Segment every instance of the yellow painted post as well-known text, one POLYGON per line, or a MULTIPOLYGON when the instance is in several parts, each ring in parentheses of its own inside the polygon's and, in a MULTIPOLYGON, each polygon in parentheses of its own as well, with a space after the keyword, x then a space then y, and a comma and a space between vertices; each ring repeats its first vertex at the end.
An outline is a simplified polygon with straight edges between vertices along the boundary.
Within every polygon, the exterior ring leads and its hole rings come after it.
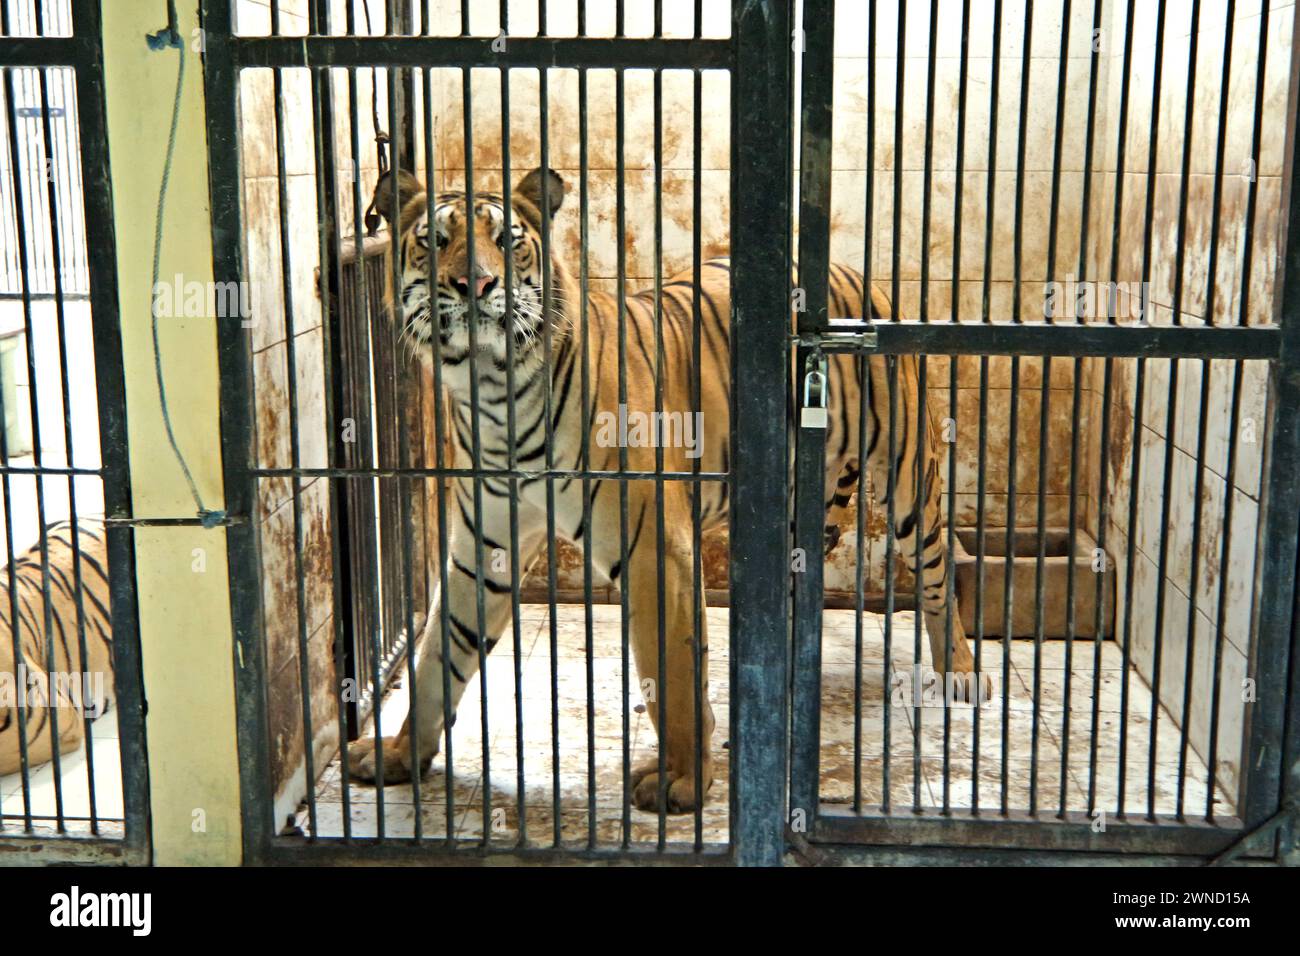
MULTIPOLYGON (((225 531, 188 527, 138 528, 135 537, 149 769, 153 858, 156 864, 238 864, 242 858, 233 662, 225 531)), ((165 27, 166 5, 158 0, 115 0, 102 6, 108 133, 114 203, 132 493, 136 517, 192 517, 197 510, 166 437, 155 380, 150 324, 153 297, 150 285, 155 219, 177 74, 178 50, 150 51, 144 36, 165 27)), ((160 282, 210 290, 213 281, 202 63, 191 41, 198 24, 197 0, 178 2, 179 30, 187 45, 183 102, 167 199, 160 282)), ((173 429, 207 508, 223 507, 216 318, 209 316, 160 318, 160 347, 173 429)), ((210 313, 212 296, 201 296, 210 313)))

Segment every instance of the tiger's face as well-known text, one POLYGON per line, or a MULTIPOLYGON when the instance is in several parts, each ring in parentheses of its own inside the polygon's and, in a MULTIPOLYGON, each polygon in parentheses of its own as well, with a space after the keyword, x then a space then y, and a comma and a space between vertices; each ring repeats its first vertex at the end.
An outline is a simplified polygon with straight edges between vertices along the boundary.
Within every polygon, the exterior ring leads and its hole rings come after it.
MULTIPOLYGON (((433 336, 438 335, 442 362, 453 365, 463 362, 473 347, 503 368, 510 355, 508 337, 513 337, 515 362, 528 359, 544 331, 541 170, 527 175, 513 191, 508 227, 504 198, 493 193, 475 193, 471 216, 464 192, 440 193, 430 205, 422 185, 409 174, 399 173, 401 285, 394 300, 400 304, 401 331, 408 344, 427 361, 434 360, 433 336)), ((563 199, 564 183, 551 171, 546 198, 552 217, 563 199)), ((376 206, 386 218, 392 188, 385 177, 376 188, 376 206)), ((560 308, 558 288, 551 290, 552 313, 560 308)))

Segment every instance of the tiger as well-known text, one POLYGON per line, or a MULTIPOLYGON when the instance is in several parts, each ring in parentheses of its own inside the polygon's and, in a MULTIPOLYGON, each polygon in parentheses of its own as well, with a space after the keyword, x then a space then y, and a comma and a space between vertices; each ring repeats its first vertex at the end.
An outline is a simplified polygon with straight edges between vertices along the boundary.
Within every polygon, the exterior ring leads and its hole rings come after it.
MULTIPOLYGON (((502 195, 475 191, 471 218, 464 192, 440 192, 430 201, 420 180, 409 172, 386 173, 375 188, 374 206, 398 236, 400 286, 387 296, 401 336, 431 369, 435 335, 456 466, 486 469, 477 494, 471 476, 453 476, 447 499, 449 533, 445 595, 433 594, 416 655, 413 704, 397 736, 360 739, 350 751, 351 772, 364 781, 403 782, 430 769, 448 713, 452 720, 464 689, 511 621, 511 575, 477 554, 509 553, 511 482, 489 472, 509 468, 509 406, 513 403, 517 469, 518 558, 521 577, 548 541, 547 498, 552 496, 555 533, 580 548, 589 538, 593 571, 627 592, 633 655, 641 681, 660 682, 660 613, 663 617, 663 684, 648 711, 660 745, 666 778, 661 782, 658 757, 632 769, 630 797, 639 810, 683 813, 702 806, 712 781, 714 718, 708 696, 708 641, 702 597, 692 583, 700 561, 693 544, 694 494, 704 530, 727 522, 730 488, 728 481, 663 481, 661 522, 655 481, 628 479, 625 513, 618 481, 592 477, 584 509, 583 481, 573 474, 621 470, 654 473, 657 442, 599 441, 601 412, 650 415, 656 408, 654 337, 657 305, 664 353, 661 410, 692 410, 693 297, 698 290, 702 329, 699 407, 707 431, 694 452, 682 442, 662 449, 664 471, 688 473, 697 454, 702 472, 728 472, 731 405, 730 259, 721 256, 662 281, 658 302, 653 288, 623 298, 625 379, 619 373, 620 303, 612 293, 580 288, 572 270, 552 248, 548 272, 542 241, 562 204, 567 184, 553 169, 525 174, 511 193, 508 223, 502 195), (447 602, 448 636, 445 660, 441 623, 441 600, 447 602), (705 741, 701 761, 694 748, 697 718, 705 741), (585 411, 582 399, 584 353, 590 393, 585 411), (662 537, 662 599, 658 579, 659 533, 662 537), (549 493, 543 472, 559 472, 549 493), (589 458, 584 459, 583 427, 589 429, 589 458), (477 464, 474 429, 475 397, 478 409, 477 464), (585 295, 586 347, 582 332, 585 295)), ((913 425, 921 400, 915 356, 899 356, 890 374, 884 356, 828 355, 829 400, 825 495, 828 529, 836 527, 864 465, 881 508, 892 486, 897 555, 922 578, 924 612, 933 662, 969 679, 976 669, 959 616, 949 611, 937 458, 931 432, 923 443, 913 425), (896 482, 887 481, 889 381, 897 381, 896 482), (924 539, 917 554, 916 475, 918 463, 925 472, 924 539), (868 389, 867 448, 858 447, 860 389, 868 389)), ((863 277, 837 263, 830 268, 829 303, 837 316, 862 316, 867 301, 863 277)), ((872 319, 890 316, 890 302, 874 287, 869 297, 872 319)), ((829 529, 822 546, 834 545, 829 529)))
POLYGON ((45 556, 39 541, 0 572, 0 775, 34 768, 51 760, 56 752, 63 755, 81 746, 85 721, 106 714, 113 695, 113 655, 106 545, 102 521, 81 518, 75 526, 67 520, 49 525, 44 530, 45 556), (13 625, 15 607, 18 624, 16 634, 13 625))

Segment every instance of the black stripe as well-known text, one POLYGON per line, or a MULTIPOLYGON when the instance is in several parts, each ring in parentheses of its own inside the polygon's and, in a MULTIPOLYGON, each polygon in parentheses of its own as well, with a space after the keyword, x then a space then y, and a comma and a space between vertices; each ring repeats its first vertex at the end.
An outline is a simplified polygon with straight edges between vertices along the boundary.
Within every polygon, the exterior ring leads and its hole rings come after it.
POLYGON ((472 650, 477 651, 479 646, 480 636, 478 632, 469 628, 460 621, 454 614, 449 612, 448 616, 451 624, 454 629, 459 636, 469 643, 472 650))
MULTIPOLYGON (((510 592, 511 588, 509 584, 502 584, 491 579, 484 574, 481 579, 485 587, 493 593, 501 594, 510 592)), ((452 560, 453 566, 458 570, 467 576, 476 581, 480 580, 479 576, 472 570, 464 565, 453 555, 452 560)))
MULTIPOLYGON (((630 561, 634 553, 643 525, 646 507, 644 502, 643 502, 635 532, 627 550, 628 557, 630 561)), ((622 570, 621 566, 622 560, 621 556, 610 569, 609 578, 611 582, 616 582, 622 570)))

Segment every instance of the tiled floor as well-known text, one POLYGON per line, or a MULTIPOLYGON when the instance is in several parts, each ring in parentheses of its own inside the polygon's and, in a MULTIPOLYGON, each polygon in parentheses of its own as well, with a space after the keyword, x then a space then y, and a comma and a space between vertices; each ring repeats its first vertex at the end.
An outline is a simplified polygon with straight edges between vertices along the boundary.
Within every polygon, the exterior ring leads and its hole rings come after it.
MULTIPOLYGON (((597 606, 591 666, 594 715, 589 727, 583 607, 560 606, 553 654, 546 606, 524 606, 518 657, 510 634, 501 640, 488 665, 486 704, 475 679, 461 704, 452 737, 452 776, 441 754, 420 786, 420 826, 423 837, 481 841, 486 816, 491 840, 513 846, 519 835, 518 763, 524 761, 524 820, 529 843, 550 844, 555 836, 555 756, 558 752, 559 838, 565 845, 584 845, 591 825, 600 845, 618 844, 624 832, 621 626, 618 606, 597 606), (556 728, 552 727, 551 680, 558 690, 556 728), (516 659, 520 662, 521 704, 516 708, 516 659), (485 706, 489 731, 485 749, 482 716, 485 706), (589 793, 594 795, 595 819, 588 814, 589 793)), ((1007 677, 1006 802, 1013 811, 1030 809, 1030 781, 1036 778, 1035 799, 1038 811, 1088 810, 1094 645, 1076 641, 1073 655, 1069 722, 1064 721, 1065 642, 1043 643, 1038 741, 1034 749, 1033 641, 1014 641, 1010 649, 1007 677)), ((888 748, 885 739, 884 616, 867 614, 863 626, 861 781, 864 806, 880 807, 887 751, 892 807, 911 807, 919 779, 920 806, 944 806, 944 725, 948 719, 948 806, 957 809, 973 805, 976 710, 968 705, 912 707, 899 690, 890 695, 888 748), (913 758, 919 740, 919 770, 913 758)), ((825 803, 848 803, 853 799, 854 628, 852 611, 826 611, 824 627, 820 793, 825 803)), ((728 821, 727 609, 710 608, 710 694, 716 719, 715 780, 702 818, 704 843, 726 842, 728 821)), ((1095 805, 1113 813, 1118 807, 1122 664, 1119 648, 1106 642, 1100 665, 1095 805)), ((1002 802, 1003 754, 1002 644, 986 640, 981 654, 999 695, 979 709, 978 801, 981 808, 996 809, 1002 802)), ((372 786, 349 787, 351 834, 378 836, 380 818, 387 836, 413 836, 415 819, 411 785, 387 787, 381 795, 372 786)), ((1125 806, 1130 813, 1146 812, 1151 698, 1145 682, 1129 672, 1125 806)), ((1158 721, 1155 812, 1176 810, 1180 732, 1163 710, 1158 721)), ((655 738, 633 672, 627 675, 630 764, 655 757, 655 738)), ((321 776, 315 831, 321 835, 342 835, 344 813, 339 759, 321 776)), ((892 618, 893 686, 914 669, 914 616, 902 611, 892 618)), ((1206 773, 1202 760, 1188 749, 1185 798, 1188 814, 1204 810, 1206 773)), ((385 734, 395 733, 407 711, 406 687, 391 691, 380 715, 385 734)), ((633 844, 658 838, 659 817, 631 809, 627 837, 633 844)), ((669 842, 689 842, 695 837, 695 819, 667 817, 665 836, 669 842)), ((306 833, 313 829, 305 806, 295 822, 306 833)), ((1231 808, 1219 792, 1215 813, 1229 815, 1231 808)))
MULTIPOLYGON (((35 829, 54 831, 58 825, 58 799, 61 795, 64 829, 69 833, 90 834, 91 789, 87 749, 84 740, 81 747, 60 757, 60 794, 56 791, 54 766, 51 761, 29 772, 30 811, 35 829)), ((122 836, 123 805, 117 720, 115 708, 92 723, 95 809, 100 836, 122 836)), ((25 812, 22 775, 18 772, 0 776, 0 806, 5 828, 22 828, 25 812)))

